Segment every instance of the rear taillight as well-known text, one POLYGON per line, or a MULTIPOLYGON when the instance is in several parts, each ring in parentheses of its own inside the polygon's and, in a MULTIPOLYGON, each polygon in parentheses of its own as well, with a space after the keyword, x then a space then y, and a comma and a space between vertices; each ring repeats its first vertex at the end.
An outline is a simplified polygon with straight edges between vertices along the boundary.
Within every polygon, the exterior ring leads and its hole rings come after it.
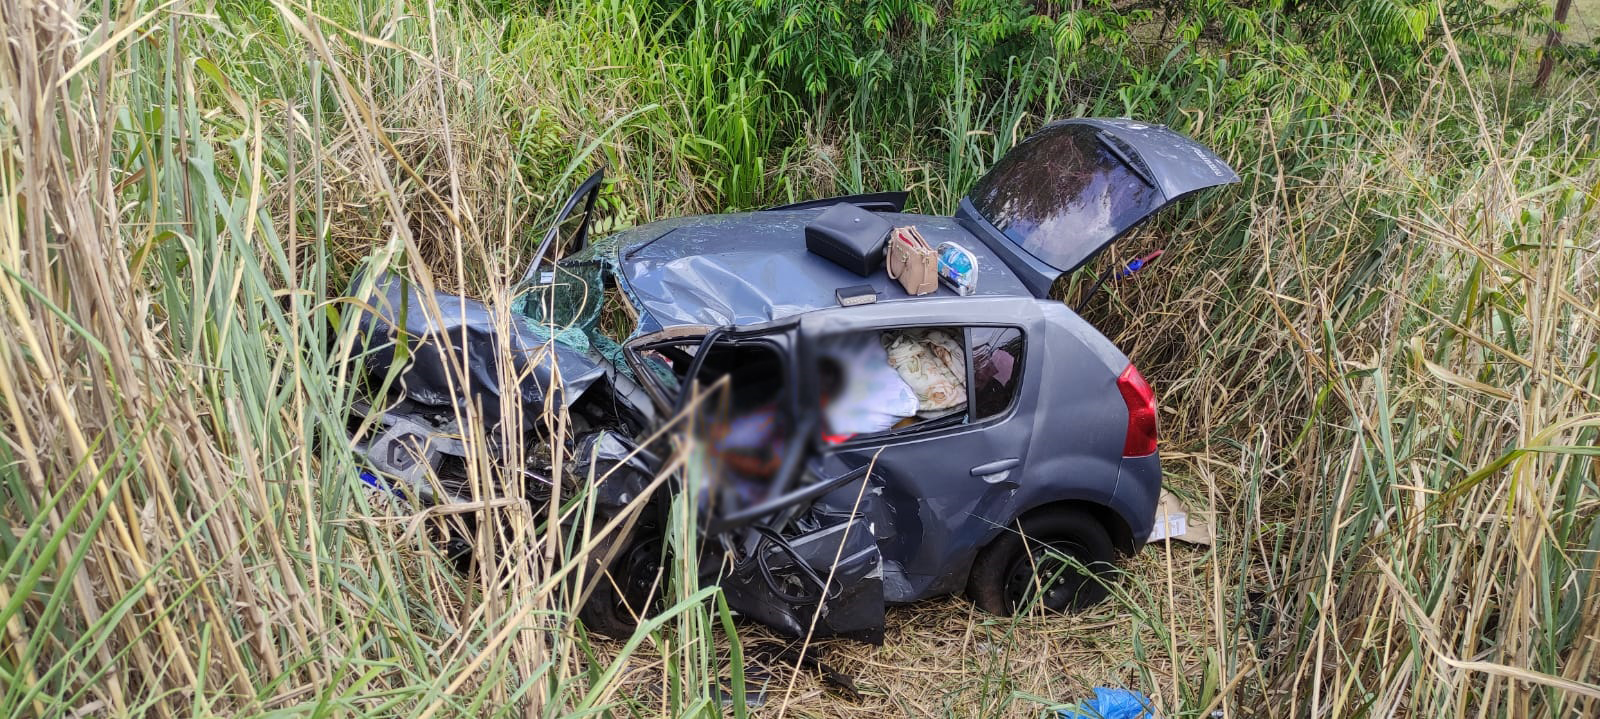
POLYGON ((1117 379, 1117 385, 1128 409, 1128 419, 1123 456, 1128 457, 1146 456, 1155 452, 1157 448, 1157 433, 1156 404, 1152 389, 1131 363, 1117 379))

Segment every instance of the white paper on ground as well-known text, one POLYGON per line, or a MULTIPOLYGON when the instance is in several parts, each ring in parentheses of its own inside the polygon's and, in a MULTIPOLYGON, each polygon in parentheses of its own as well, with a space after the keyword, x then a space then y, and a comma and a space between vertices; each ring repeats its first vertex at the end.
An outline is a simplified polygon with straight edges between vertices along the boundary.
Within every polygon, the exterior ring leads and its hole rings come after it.
POLYGON ((1148 541, 1153 542, 1184 534, 1188 531, 1188 516, 1182 512, 1177 514, 1162 514, 1157 516, 1155 525, 1148 541))
POLYGON ((1171 539, 1204 546, 1211 546, 1214 540, 1209 521, 1203 516, 1191 514, 1177 496, 1163 490, 1159 502, 1152 532, 1147 542, 1154 542, 1171 539))

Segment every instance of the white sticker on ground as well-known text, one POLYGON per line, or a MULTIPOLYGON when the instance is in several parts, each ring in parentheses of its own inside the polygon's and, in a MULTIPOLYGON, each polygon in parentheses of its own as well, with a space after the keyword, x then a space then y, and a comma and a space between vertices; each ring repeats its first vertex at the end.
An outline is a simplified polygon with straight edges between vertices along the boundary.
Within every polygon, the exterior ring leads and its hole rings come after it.
POLYGON ((1158 516, 1148 542, 1154 542, 1188 533, 1188 518, 1186 514, 1179 513, 1158 516))

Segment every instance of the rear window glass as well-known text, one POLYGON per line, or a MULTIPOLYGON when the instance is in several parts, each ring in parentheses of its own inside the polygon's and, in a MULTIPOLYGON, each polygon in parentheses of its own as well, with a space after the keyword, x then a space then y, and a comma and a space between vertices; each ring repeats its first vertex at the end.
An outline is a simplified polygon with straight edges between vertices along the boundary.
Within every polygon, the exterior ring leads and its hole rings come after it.
POLYGON ((1112 137, 1089 125, 1069 124, 1046 128, 1010 150, 977 184, 969 198, 979 213, 1009 239, 1034 256, 1060 270, 1070 270, 1165 202, 1161 194, 1117 154, 1112 137))
POLYGON ((1003 413, 1009 408, 1016 396, 1019 387, 1024 347, 1022 331, 1014 328, 974 327, 971 332, 974 416, 979 420, 1003 413))

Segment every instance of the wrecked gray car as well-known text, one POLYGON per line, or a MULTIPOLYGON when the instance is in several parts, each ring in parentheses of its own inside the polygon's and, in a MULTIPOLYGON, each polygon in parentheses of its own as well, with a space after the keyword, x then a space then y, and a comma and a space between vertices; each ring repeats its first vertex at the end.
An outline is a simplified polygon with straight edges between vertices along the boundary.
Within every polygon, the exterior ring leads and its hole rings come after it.
POLYGON ((523 427, 483 456, 515 456, 526 497, 548 496, 552 468, 531 447, 544 440, 538 418, 555 406, 568 411, 574 477, 606 476, 594 489, 600 512, 621 512, 656 474, 669 443, 641 444, 670 420, 694 427, 706 482, 669 484, 614 550, 581 616, 591 630, 624 635, 651 607, 663 556, 664 507, 672 493, 697 487, 705 580, 719 583, 734 610, 790 635, 882 639, 885 606, 963 591, 984 610, 1007 615, 1033 602, 1056 611, 1098 602, 1108 593, 1100 577, 1149 538, 1161 487, 1155 397, 1127 357, 1049 291, 1058 277, 1082 267, 1147 217, 1188 194, 1239 179, 1212 151, 1164 127, 1122 119, 1078 119, 1054 122, 1012 149, 979 181, 952 217, 903 214, 904 193, 846 196, 751 212, 679 218, 638 226, 590 243, 587 230, 602 183, 596 172, 565 202, 512 301, 509 320, 475 301, 444 293, 431 298, 445 316, 424 317, 421 290, 390 274, 371 282, 364 367, 370 377, 392 379, 393 391, 359 410, 373 425, 355 444, 385 484, 440 502, 467 496, 464 448, 455 423, 471 412, 485 427, 523 427), (945 285, 916 297, 876 266, 880 225, 913 227, 932 245, 954 244, 975 260, 976 282, 965 295, 945 285), (829 212, 869 229, 847 240, 843 258, 808 251, 807 233, 829 212), (624 318, 632 330, 602 332, 602 311, 624 318), (497 367, 495 347, 509 344, 514 367, 497 367))

